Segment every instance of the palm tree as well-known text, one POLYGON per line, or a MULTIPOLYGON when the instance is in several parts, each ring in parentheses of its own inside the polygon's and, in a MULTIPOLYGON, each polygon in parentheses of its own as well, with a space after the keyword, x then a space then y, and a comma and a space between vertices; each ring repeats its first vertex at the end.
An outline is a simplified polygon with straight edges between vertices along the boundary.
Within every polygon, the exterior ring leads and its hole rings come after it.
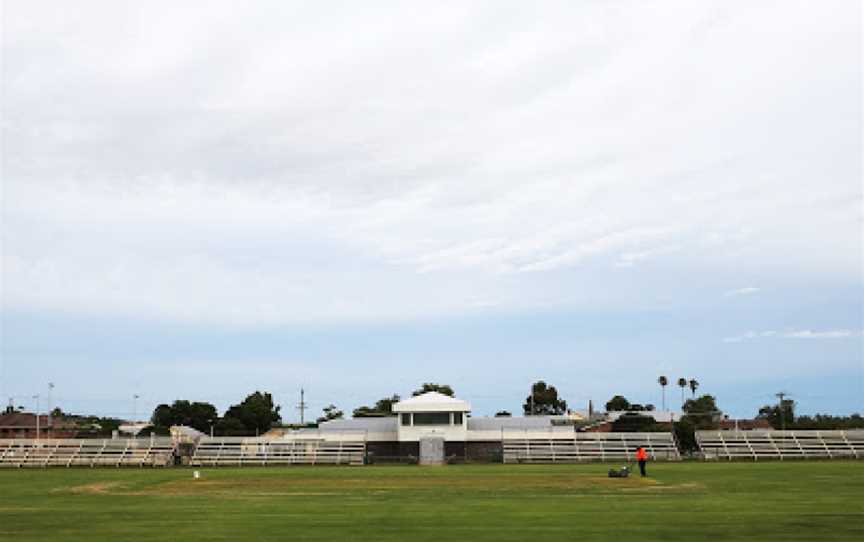
POLYGON ((661 387, 662 393, 662 406, 664 412, 666 410, 665 397, 665 388, 668 384, 668 380, 666 376, 661 376, 658 378, 658 382, 661 387))
POLYGON ((681 388, 681 392, 682 409, 685 399, 685 388, 687 387, 688 383, 687 379, 683 378, 679 378, 677 382, 678 386, 681 388))
POLYGON ((699 382, 698 381, 694 379, 690 379, 689 382, 689 386, 691 390, 694 400, 695 398, 695 394, 696 390, 699 386, 699 382))

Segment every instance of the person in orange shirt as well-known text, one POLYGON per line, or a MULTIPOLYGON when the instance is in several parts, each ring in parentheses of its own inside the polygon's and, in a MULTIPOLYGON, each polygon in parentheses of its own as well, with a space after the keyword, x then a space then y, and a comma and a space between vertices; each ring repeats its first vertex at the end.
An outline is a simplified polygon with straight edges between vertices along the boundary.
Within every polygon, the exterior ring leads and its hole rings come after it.
POLYGON ((637 448, 636 455, 636 459, 639 463, 640 473, 642 477, 646 477, 646 464, 648 459, 648 455, 644 448, 640 446, 637 448))

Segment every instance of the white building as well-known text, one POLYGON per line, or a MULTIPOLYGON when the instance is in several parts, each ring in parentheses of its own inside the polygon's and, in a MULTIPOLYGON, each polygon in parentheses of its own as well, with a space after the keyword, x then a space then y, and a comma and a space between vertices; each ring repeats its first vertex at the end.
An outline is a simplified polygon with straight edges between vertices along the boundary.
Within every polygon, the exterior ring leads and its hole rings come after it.
POLYGON ((471 403, 432 391, 396 403, 393 407, 393 411, 398 417, 398 426, 397 433, 399 442, 417 442, 424 438, 433 437, 439 437, 446 441, 467 441, 468 414, 471 410, 471 403))

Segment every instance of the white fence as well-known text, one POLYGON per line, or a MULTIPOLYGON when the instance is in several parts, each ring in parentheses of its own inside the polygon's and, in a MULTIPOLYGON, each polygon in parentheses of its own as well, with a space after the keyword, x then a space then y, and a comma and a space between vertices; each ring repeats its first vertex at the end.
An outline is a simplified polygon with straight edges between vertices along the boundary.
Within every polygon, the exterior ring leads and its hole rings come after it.
POLYGON ((18 439, 0 440, 0 467, 38 467, 61 466, 65 467, 80 466, 94 467, 99 466, 139 466, 167 466, 173 462, 174 452, 174 444, 170 438, 154 437, 152 438, 122 439, 18 439))
POLYGON ((652 460, 677 461, 681 458, 672 433, 576 433, 550 432, 545 435, 537 431, 527 431, 522 434, 515 432, 506 432, 502 437, 504 463, 549 463, 599 461, 626 461, 634 459, 637 447, 644 447, 652 460))
POLYGON ((271 439, 260 437, 201 437, 191 461, 192 466, 258 466, 304 464, 308 465, 323 464, 335 464, 363 465, 365 456, 365 441, 361 438, 341 438, 337 440, 318 438, 283 438, 271 439))
POLYGON ((864 458, 864 430, 832 431, 803 430, 789 431, 774 431, 757 430, 753 431, 696 431, 696 439, 704 459, 748 459, 757 460, 764 459, 855 458, 864 458))

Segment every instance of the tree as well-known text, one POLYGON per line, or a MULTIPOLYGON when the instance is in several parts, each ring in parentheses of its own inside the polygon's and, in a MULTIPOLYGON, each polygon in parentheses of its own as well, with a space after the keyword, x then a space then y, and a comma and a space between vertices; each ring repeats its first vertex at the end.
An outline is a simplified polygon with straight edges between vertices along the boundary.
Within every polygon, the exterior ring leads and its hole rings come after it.
POLYGON ((543 381, 538 381, 532 385, 532 390, 523 406, 524 413, 527 415, 559 415, 565 413, 567 409, 566 401, 559 399, 557 389, 553 386, 549 386, 543 381))
POLYGON ((401 400, 400 395, 394 394, 393 396, 384 398, 377 401, 373 407, 362 406, 355 409, 352 414, 354 418, 369 417, 384 417, 393 415, 392 409, 393 405, 401 400))
POLYGON ((668 384, 668 380, 666 376, 661 376, 658 378, 658 382, 661 387, 662 397, 662 405, 664 412, 666 409, 665 388, 668 384))
POLYGON ((641 414, 629 413, 625 413, 618 417, 612 424, 612 431, 617 432, 644 432, 657 424, 653 417, 641 414))
POLYGON ((685 418, 674 423, 673 431, 680 450, 686 453, 692 453, 698 450, 698 445, 695 438, 695 427, 691 421, 685 418))
POLYGON ((864 417, 856 413, 849 416, 836 416, 825 414, 816 414, 813 416, 799 416, 794 419, 793 426, 797 429, 832 430, 855 429, 860 429, 864 428, 864 417))
POLYGON ((76 436, 108 436, 112 435, 114 431, 119 429, 119 426, 125 422, 117 418, 104 418, 96 416, 82 416, 77 419, 79 429, 76 436))
POLYGON ((417 396, 425 393, 434 391, 448 396, 453 397, 454 396, 454 392, 451 386, 445 384, 429 383, 424 383, 421 388, 413 392, 411 396, 417 396))
POLYGON ((687 387, 688 383, 687 379, 683 378, 679 378, 677 382, 677 384, 681 389, 681 397, 682 409, 685 399, 685 388, 687 387))
POLYGON ((691 453, 698 450, 695 434, 695 430, 713 429, 717 428, 722 415, 714 397, 710 395, 704 395, 696 399, 687 400, 682 407, 685 414, 682 419, 675 423, 673 429, 677 441, 681 451, 691 453))
POLYGON ((223 418, 217 421, 214 431, 216 435, 223 436, 248 436, 250 433, 239 419, 235 418, 223 418))
POLYGON ((760 408, 757 418, 766 419, 774 429, 784 429, 787 425, 792 426, 795 422, 795 404, 794 400, 783 398, 775 405, 766 405, 760 408))
MULTIPOLYGON (((224 421, 231 419, 236 420, 249 435, 268 431, 274 424, 281 423, 280 406, 274 404, 272 394, 265 392, 257 391, 247 396, 239 405, 232 405, 224 415, 224 421)), ((233 422, 229 422, 230 427, 236 428, 237 424, 233 422)))
POLYGON ((616 411, 626 411, 631 409, 630 402, 624 397, 620 395, 616 395, 606 403, 605 407, 607 412, 616 411))
POLYGON ((323 416, 318 418, 317 421, 319 423, 337 419, 342 419, 344 416, 343 412, 337 408, 334 404, 330 404, 323 409, 323 416))
POLYGON ((699 386, 699 382, 695 379, 690 379, 688 383, 690 389, 693 397, 694 399, 696 390, 699 386))
POLYGON ((716 399, 710 395, 704 395, 696 399, 688 399, 683 406, 684 416, 689 421, 698 429, 713 429, 717 427, 722 414, 716 403, 716 399))
POLYGON ((209 432, 209 428, 218 418, 217 410, 212 404, 204 402, 191 402, 187 400, 175 400, 171 405, 161 404, 156 407, 151 418, 151 423, 157 428, 167 428, 177 425, 182 425, 192 427, 202 432, 209 432))
POLYGON ((151 423, 156 427, 169 427, 174 424, 174 414, 171 405, 165 404, 160 404, 155 408, 151 418, 151 423))
POLYGON ((504 410, 496 412, 495 417, 511 417, 512 415, 509 411, 504 410))

